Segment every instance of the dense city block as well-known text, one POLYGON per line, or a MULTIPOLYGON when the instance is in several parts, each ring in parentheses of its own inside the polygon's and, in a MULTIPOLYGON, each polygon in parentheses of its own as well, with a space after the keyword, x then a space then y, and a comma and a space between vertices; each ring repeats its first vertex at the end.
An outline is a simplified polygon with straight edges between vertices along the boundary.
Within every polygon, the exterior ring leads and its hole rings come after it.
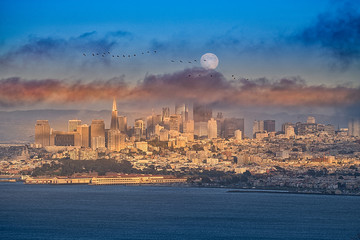
MULTIPOLYGON (((220 111, 214 119, 211 106, 194 103, 191 121, 187 104, 177 104, 172 115, 169 107, 164 107, 161 114, 153 114, 145 118, 136 119, 133 126, 128 125, 126 116, 118 116, 116 103, 114 99, 109 129, 105 129, 105 120, 94 119, 90 125, 84 124, 79 120, 68 120, 68 131, 58 131, 51 128, 48 120, 37 120, 35 127, 35 142, 27 145, 0 145, 0 170, 2 179, 33 179, 40 178, 57 179, 65 178, 74 179, 80 176, 84 178, 103 177, 114 175, 118 176, 164 176, 187 180, 185 184, 195 186, 271 189, 280 189, 298 192, 340 194, 360 194, 360 147, 359 120, 351 120, 347 128, 336 128, 332 125, 316 123, 316 119, 310 115, 305 123, 283 123, 281 129, 275 130, 275 120, 256 120, 253 124, 253 136, 244 136, 244 118, 226 118, 220 111)), ((59 180, 48 180, 53 183, 59 180)))

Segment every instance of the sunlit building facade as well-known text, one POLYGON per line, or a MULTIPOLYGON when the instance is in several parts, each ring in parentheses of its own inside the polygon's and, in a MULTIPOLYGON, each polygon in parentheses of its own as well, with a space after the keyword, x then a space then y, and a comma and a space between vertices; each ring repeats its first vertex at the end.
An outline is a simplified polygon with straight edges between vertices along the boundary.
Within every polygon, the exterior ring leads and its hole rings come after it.
POLYGON ((50 126, 48 120, 38 120, 36 121, 35 130, 35 144, 41 144, 42 147, 49 146, 50 144, 50 126))

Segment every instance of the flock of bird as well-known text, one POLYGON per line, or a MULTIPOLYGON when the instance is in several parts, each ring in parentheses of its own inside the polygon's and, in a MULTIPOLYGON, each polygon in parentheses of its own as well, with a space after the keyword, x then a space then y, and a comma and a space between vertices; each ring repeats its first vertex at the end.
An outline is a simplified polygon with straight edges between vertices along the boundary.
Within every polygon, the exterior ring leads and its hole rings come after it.
MULTIPOLYGON (((91 56, 96 57, 94 56, 99 56, 103 57, 110 56, 114 58, 116 57, 117 58, 123 57, 124 58, 136 57, 137 55, 138 54, 123 54, 117 55, 119 54, 113 54, 108 51, 109 52, 97 53, 91 53, 89 54, 83 53, 83 56, 88 57, 86 56, 91 56)), ((191 61, 179 60, 170 60, 170 62, 175 63, 177 62, 182 63, 187 63, 189 64, 198 63, 198 61, 196 59, 191 61)), ((152 51, 148 50, 149 51, 142 52, 139 54, 138 55, 142 55, 154 53, 155 54, 158 52, 155 50, 152 51)), ((196 74, 194 75, 189 74, 188 77, 197 76, 196 74)), ((199 77, 204 76, 206 75, 198 74, 199 77)), ((235 81, 236 78, 233 74, 232 77, 235 81)), ((211 75, 210 73, 210 77, 213 77, 212 73, 211 75)), ((203 59, 203 61, 206 61, 206 59, 203 59)))
MULTIPOLYGON (((123 54, 117 55, 119 54, 113 54, 108 51, 109 52, 98 53, 94 53, 86 54, 88 53, 83 53, 83 56, 94 56, 92 57, 99 56, 104 57, 108 56, 112 56, 114 59, 115 57, 118 58, 122 57, 125 58, 136 57, 137 55, 137 54, 123 54)), ((198 63, 198 61, 196 60, 189 61, 181 60, 171 60, 169 61, 173 63, 177 62, 182 63, 187 63, 191 64, 194 63, 198 63)), ((138 55, 151 54, 152 53, 156 54, 157 52, 156 50, 150 51, 149 49, 148 51, 142 52, 139 54, 138 55)), ((203 59, 203 61, 206 61, 206 59, 203 59)))
MULTIPOLYGON (((178 62, 181 63, 189 63, 190 64, 199 62, 196 60, 190 61, 176 60, 171 60, 172 63, 178 62)), ((202 60, 205 61, 206 61, 206 59, 202 60)))
MULTIPOLYGON (((84 55, 85 57, 89 55, 90 56, 94 56, 92 57, 99 56, 104 57, 108 56, 112 56, 113 58, 117 57, 118 58, 122 56, 124 58, 128 57, 129 58, 133 56, 134 57, 138 56, 135 54, 123 54, 117 55, 119 54, 113 54, 108 51, 109 52, 97 53, 93 53, 89 54, 83 53, 83 57, 84 55)), ((141 52, 141 55, 153 53, 156 54, 157 52, 156 50, 152 51, 149 51, 149 50, 145 52, 141 52)))
MULTIPOLYGON (((208 76, 208 74, 197 74, 199 75, 195 74, 193 75, 189 74, 188 77, 191 78, 189 77, 194 77, 198 76, 199 77, 204 76, 208 76)), ((233 75, 230 77, 234 80, 236 80, 236 79, 235 75, 233 75)), ((212 73, 211 75, 210 73, 210 77, 213 77, 212 73)), ((240 76, 239 79, 241 78, 240 76)))

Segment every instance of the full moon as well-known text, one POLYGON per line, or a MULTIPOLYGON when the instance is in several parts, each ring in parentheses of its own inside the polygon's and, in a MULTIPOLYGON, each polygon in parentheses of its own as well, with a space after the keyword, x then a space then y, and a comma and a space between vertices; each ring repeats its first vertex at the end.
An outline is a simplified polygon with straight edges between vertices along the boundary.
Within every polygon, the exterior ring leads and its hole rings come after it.
POLYGON ((218 65, 219 61, 216 55, 212 53, 207 53, 202 56, 200 62, 201 60, 201 66, 206 69, 210 70, 211 69, 215 69, 218 65))

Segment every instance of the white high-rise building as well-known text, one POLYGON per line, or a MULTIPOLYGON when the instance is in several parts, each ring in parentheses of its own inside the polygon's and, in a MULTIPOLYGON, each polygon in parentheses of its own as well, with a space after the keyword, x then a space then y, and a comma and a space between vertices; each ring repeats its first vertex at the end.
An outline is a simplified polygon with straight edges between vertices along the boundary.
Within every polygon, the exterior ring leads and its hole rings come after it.
POLYGON ((315 119, 316 118, 312 116, 308 116, 307 121, 308 124, 315 124, 316 123, 315 119))
POLYGON ((291 137, 295 136, 295 134, 294 127, 291 125, 287 125, 285 129, 285 136, 287 137, 291 137))
POLYGON ((235 133, 235 139, 240 141, 241 139, 242 141, 242 131, 240 130, 235 130, 234 135, 235 133))
POLYGON ((208 124, 207 127, 208 131, 207 131, 208 133, 207 134, 209 139, 217 138, 217 122, 214 118, 210 118, 212 119, 208 120, 208 124))
POLYGON ((199 137, 203 137, 207 136, 207 122, 195 122, 194 125, 194 135, 198 136, 199 137))

